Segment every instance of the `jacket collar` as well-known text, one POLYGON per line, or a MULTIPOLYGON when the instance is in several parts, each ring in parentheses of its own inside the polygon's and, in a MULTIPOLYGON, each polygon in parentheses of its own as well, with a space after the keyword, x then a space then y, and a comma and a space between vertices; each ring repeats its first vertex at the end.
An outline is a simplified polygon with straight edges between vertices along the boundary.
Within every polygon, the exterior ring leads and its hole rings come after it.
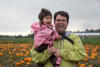
POLYGON ((60 36, 61 34, 63 38, 67 36, 68 37, 73 33, 70 31, 66 31, 63 33, 59 33, 60 36))

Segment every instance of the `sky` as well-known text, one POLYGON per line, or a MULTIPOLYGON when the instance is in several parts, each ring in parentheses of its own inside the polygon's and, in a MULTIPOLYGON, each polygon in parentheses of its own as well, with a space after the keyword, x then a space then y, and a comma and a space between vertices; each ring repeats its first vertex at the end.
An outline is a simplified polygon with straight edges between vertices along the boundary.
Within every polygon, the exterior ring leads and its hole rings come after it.
POLYGON ((99 28, 100 30, 100 0, 0 0, 0 35, 24 35, 22 36, 30 34, 32 31, 30 27, 31 24, 40 20, 38 20, 38 15, 42 8, 46 8, 50 10, 52 13, 53 14, 58 11, 66 11, 68 12, 70 17, 69 22, 68 30, 73 31, 78 31, 76 30, 84 31, 86 29, 97 29, 99 28))

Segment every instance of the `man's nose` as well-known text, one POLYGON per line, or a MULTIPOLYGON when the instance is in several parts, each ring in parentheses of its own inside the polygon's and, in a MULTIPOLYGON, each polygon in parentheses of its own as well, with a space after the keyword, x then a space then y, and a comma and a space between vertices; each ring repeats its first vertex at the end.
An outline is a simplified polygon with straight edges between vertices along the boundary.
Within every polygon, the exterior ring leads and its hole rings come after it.
POLYGON ((59 23, 63 23, 63 21, 59 21, 59 23))

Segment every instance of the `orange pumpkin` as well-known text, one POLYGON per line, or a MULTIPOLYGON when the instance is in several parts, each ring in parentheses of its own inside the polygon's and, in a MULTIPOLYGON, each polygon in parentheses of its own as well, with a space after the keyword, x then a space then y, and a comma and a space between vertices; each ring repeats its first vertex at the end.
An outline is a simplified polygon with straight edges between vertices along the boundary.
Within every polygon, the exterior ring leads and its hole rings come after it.
POLYGON ((0 56, 3 56, 3 53, 0 53, 0 56))

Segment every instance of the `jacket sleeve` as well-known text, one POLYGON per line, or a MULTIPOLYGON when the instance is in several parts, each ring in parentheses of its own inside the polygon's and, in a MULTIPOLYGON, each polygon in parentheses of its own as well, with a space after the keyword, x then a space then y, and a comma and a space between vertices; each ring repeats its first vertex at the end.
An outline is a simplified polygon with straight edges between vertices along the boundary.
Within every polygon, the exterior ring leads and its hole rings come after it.
POLYGON ((79 61, 83 60, 86 56, 86 52, 85 51, 82 43, 79 37, 80 36, 78 36, 74 34, 73 33, 71 37, 70 37, 74 42, 73 48, 75 49, 62 49, 61 51, 61 55, 62 59, 72 61, 79 61))
POLYGON ((45 52, 39 53, 34 49, 34 46, 31 50, 31 52, 32 60, 36 63, 44 63, 50 58, 51 54, 47 52, 49 51, 45 50, 43 51, 45 52))
POLYGON ((49 39, 49 34, 47 32, 43 31, 38 31, 34 38, 34 45, 38 45, 39 46, 45 42, 48 37, 49 39))
POLYGON ((59 35, 58 33, 55 29, 54 31, 54 34, 53 35, 55 40, 59 35))

